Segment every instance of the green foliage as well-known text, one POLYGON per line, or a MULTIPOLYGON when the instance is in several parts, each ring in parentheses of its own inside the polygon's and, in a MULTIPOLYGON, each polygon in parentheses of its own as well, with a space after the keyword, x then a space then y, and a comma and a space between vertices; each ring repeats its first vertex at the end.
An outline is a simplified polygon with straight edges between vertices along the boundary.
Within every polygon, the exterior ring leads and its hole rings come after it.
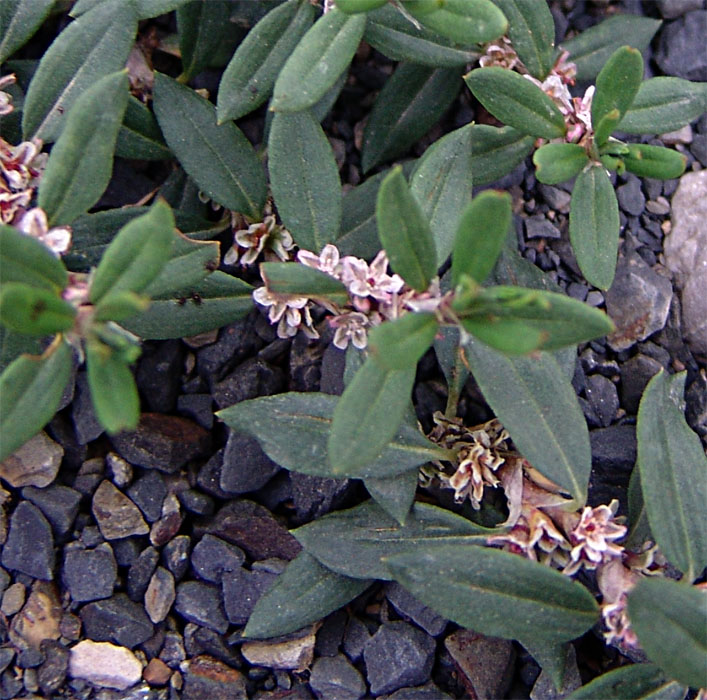
POLYGON ((0 64, 4 61, 27 42, 41 25, 51 10, 54 0, 6 0, 0 6, 0 57, 0 64))

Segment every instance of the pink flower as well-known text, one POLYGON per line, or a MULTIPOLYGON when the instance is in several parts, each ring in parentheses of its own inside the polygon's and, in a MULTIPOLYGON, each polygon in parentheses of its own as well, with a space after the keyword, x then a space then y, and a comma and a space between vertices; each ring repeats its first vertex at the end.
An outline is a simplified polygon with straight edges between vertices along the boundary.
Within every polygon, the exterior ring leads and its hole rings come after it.
POLYGON ((247 249, 240 258, 241 265, 251 265, 263 251, 272 251, 282 262, 289 259, 288 251, 295 247, 291 234, 285 229, 277 225, 274 215, 267 215, 262 222, 253 223, 246 229, 237 230, 234 234, 234 245, 229 249, 224 257, 224 263, 228 265, 235 265, 239 260, 239 247, 247 249))
POLYGON ((16 78, 14 74, 10 74, 0 78, 0 116, 6 116, 13 112, 14 108, 12 104, 12 96, 8 93, 3 91, 4 88, 16 82, 16 78))
POLYGON ((499 37, 499 39, 485 47, 484 53, 479 60, 479 64, 483 67, 496 66, 511 70, 520 64, 520 60, 510 40, 505 36, 499 37))
POLYGON ((336 329, 333 342, 336 347, 345 350, 348 346, 349 340, 357 349, 364 349, 367 345, 367 331, 366 329, 369 324, 369 320, 363 313, 357 312, 350 312, 333 317, 329 321, 330 325, 336 329))
POLYGON ((51 250, 54 255, 58 257, 67 252, 71 245, 72 231, 70 227, 66 226, 49 228, 47 218, 45 213, 40 207, 36 207, 24 213, 16 224, 17 228, 24 233, 38 240, 51 250))
POLYGON ((342 267, 340 263, 340 255, 338 249, 333 244, 326 244, 322 250, 321 254, 318 256, 309 251, 301 250, 297 253, 297 261, 307 266, 324 272, 340 280, 342 267))
POLYGON ((404 286, 403 280, 397 274, 387 275, 388 259, 384 251, 380 251, 371 264, 369 265, 362 259, 351 256, 344 257, 341 262, 342 268, 341 278, 351 294, 364 299, 369 296, 379 301, 389 301, 392 294, 399 292, 404 286))
POLYGON ((278 337, 283 338, 293 337, 301 328, 309 338, 319 338, 318 332, 313 328, 311 315, 307 305, 309 301, 308 297, 281 295, 268 291, 266 287, 260 287, 253 292, 253 298, 258 304, 270 308, 268 316, 271 323, 278 323, 277 331, 278 337))

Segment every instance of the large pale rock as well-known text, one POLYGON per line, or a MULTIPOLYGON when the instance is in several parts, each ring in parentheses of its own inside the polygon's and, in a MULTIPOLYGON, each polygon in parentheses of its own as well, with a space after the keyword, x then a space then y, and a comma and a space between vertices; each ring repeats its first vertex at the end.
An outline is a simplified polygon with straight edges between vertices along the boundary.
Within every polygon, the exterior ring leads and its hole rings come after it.
POLYGON ((244 643, 241 648, 242 654, 251 664, 270 668, 302 671, 312 665, 316 635, 315 627, 306 628, 304 635, 294 634, 284 641, 254 641, 244 643))
POLYGON ((52 483, 56 476, 65 450, 44 432, 39 432, 0 464, 0 476, 14 487, 18 488, 26 486, 45 487, 52 483))
POLYGON ((71 649, 69 664, 69 676, 86 680, 96 685, 122 690, 126 689, 140 681, 142 674, 142 664, 129 649, 106 642, 96 642, 89 640, 83 640, 71 649))
POLYGON ((683 333, 693 352, 707 356, 707 170, 684 174, 672 199, 672 225, 670 234, 665 238, 664 253, 666 267, 674 273, 677 285, 682 291, 682 315, 683 333))

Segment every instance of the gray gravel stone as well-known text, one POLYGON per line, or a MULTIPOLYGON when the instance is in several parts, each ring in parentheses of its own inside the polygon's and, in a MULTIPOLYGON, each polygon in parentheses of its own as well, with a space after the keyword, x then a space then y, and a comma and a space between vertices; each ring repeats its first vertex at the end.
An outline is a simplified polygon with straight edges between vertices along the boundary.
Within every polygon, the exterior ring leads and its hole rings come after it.
POLYGON ((525 229, 527 238, 553 238, 558 239, 562 236, 560 232, 544 215, 534 215, 525 219, 525 229))
POLYGON ((244 625, 248 620, 258 600, 273 584, 278 575, 269 572, 256 570, 250 571, 242 568, 232 571, 223 573, 221 578, 222 590, 226 614, 231 624, 244 625))
POLYGON ((2 598, 2 602, 0 605, 0 609, 5 616, 11 616, 18 612, 23 607, 26 596, 26 588, 22 583, 16 582, 9 586, 4 592, 2 598))
POLYGON ((145 605, 145 609, 152 622, 156 624, 165 619, 175 599, 175 581, 173 575, 167 570, 162 567, 158 567, 155 571, 151 579, 144 598, 145 605))
POLYGON ((2 549, 2 563, 4 567, 14 570, 45 581, 52 580, 55 561, 54 544, 53 534, 50 525, 37 507, 26 501, 21 501, 15 509, 11 517, 8 537, 2 549))
POLYGON ((71 414, 74 425, 76 437, 79 444, 84 445, 99 437, 104 432, 104 428, 99 422, 95 414, 85 371, 78 371, 76 377, 76 384, 75 395, 71 407, 71 414))
POLYGON ((54 640, 44 640, 41 644, 41 649, 45 657, 44 661, 38 670, 37 677, 40 688, 45 696, 51 697, 62 685, 66 678, 70 653, 68 649, 58 642, 54 640))
POLYGON ((674 19, 694 10, 703 8, 704 4, 704 0, 657 0, 660 13, 664 19, 674 19))
POLYGON ((197 576, 205 581, 213 583, 220 583, 223 572, 233 572, 238 570, 245 561, 245 555, 238 547, 210 534, 205 534, 193 549, 191 556, 191 564, 197 576))
POLYGON ((615 384, 609 379, 599 374, 587 376, 585 387, 587 398, 602 427, 607 427, 615 420, 619 405, 618 393, 615 384))
POLYGON ((224 452, 220 478, 220 487, 225 491, 237 494, 247 493, 262 488, 279 470, 279 466, 267 457, 260 447, 258 441, 251 437, 230 431, 224 452))
POLYGON ((349 619, 343 640, 343 649, 348 658, 355 662, 361 659, 366 642, 372 637, 365 624, 357 618, 351 617, 349 619))
POLYGON ((641 189, 641 184, 638 177, 631 174, 627 174, 628 179, 626 183, 618 187, 616 191, 619 204, 622 210, 626 213, 633 216, 639 216, 644 210, 646 203, 645 197, 641 189))
POLYGON ((0 464, 0 477, 16 488, 27 486, 45 487, 52 483, 56 477, 65 451, 62 446, 53 440, 44 432, 39 432, 31 438, 0 464))
POLYGON ((428 681, 434 659, 435 643, 433 639, 421 630, 407 623, 398 621, 383 624, 364 646, 364 657, 367 677, 371 692, 375 695, 392 692, 402 687, 419 685, 428 681))
POLYGON ((179 535, 166 544, 162 551, 162 560, 165 566, 173 575, 177 581, 181 580, 186 573, 189 567, 189 557, 191 545, 191 541, 189 537, 185 535, 179 535))
POLYGON ((210 394, 185 394, 179 396, 177 400, 177 410, 196 421, 200 425, 208 430, 212 429, 214 418, 212 404, 212 400, 210 394))
POLYGON ((366 690, 366 685, 361 675, 348 661, 343 655, 331 657, 319 657, 313 666, 309 682, 317 697, 326 700, 333 698, 340 700, 358 700, 364 697, 366 690))
POLYGON ((275 394, 285 390, 285 377, 281 368, 274 366, 259 358, 251 358, 240 365, 221 381, 213 385, 212 394, 215 402, 220 409, 248 399, 275 394))
POLYGON ((65 550, 62 579, 74 602, 87 602, 110 597, 113 593, 114 586, 117 578, 117 564, 111 547, 108 543, 104 543, 92 550, 85 550, 73 548, 65 550))
POLYGON ((131 600, 137 602, 141 601, 157 565, 159 560, 159 551, 153 547, 146 547, 140 554, 130 567, 128 573, 126 587, 127 593, 131 600))
POLYGON ((424 685, 413 688, 403 688, 387 696, 381 696, 381 700, 452 700, 453 697, 443 692, 431 681, 424 685))
POLYGON ((639 403, 645 388, 652 377, 662 369, 661 364, 655 359, 639 353, 621 365, 621 405, 629 414, 637 414, 639 403))
POLYGON ((185 619, 223 634, 227 631, 229 623, 224 614, 219 589, 213 586, 205 583, 191 581, 178 584, 175 609, 185 619))
POLYGON ((675 76, 694 81, 707 81, 707 51, 705 51, 705 38, 707 34, 707 10, 699 9, 688 13, 673 22, 666 23, 660 32, 658 49, 654 55, 654 59, 662 71, 667 75, 675 76))
POLYGON ((385 594, 390 603, 392 604, 401 616, 408 618, 424 629, 429 634, 434 637, 444 632, 447 625, 447 620, 436 613, 431 609, 423 604, 403 587, 393 582, 386 585, 385 594))
POLYGON ((130 536, 147 534, 149 530, 137 506, 108 480, 104 480, 95 492, 92 503, 92 511, 103 536, 108 540, 121 538, 130 536))
POLYGON ((85 605, 79 613, 83 624, 83 631, 86 637, 95 641, 108 641, 131 649, 141 644, 151 637, 153 633, 153 627, 144 610, 143 606, 132 601, 122 592, 108 599, 92 602, 85 605))
POLYGON ((70 532, 77 515, 82 494, 71 488, 61 485, 53 484, 45 488, 25 487, 22 491, 22 497, 30 501, 40 509, 51 525, 57 538, 62 538, 70 532))
POLYGON ((140 358, 136 374, 136 379, 144 397, 151 411, 166 413, 174 410, 180 385, 179 380, 183 369, 185 353, 185 348, 179 340, 169 340, 154 344, 144 344, 143 353, 140 358))

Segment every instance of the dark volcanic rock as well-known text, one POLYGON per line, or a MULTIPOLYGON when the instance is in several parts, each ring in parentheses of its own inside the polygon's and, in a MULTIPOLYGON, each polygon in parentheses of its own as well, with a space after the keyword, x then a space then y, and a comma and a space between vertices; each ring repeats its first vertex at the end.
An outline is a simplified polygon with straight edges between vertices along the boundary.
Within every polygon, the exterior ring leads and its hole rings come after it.
POLYGON ((283 371, 278 367, 274 366, 259 358, 251 358, 240 365, 221 381, 215 384, 212 389, 214 400, 220 409, 227 407, 244 400, 275 394, 285 389, 285 380, 283 371))
POLYGON ((211 700, 247 700, 245 677, 238 671, 209 656, 199 656, 189 660, 185 673, 185 683, 182 695, 182 700, 203 700, 207 698, 211 700))
POLYGON ((9 535, 2 549, 2 562, 3 566, 45 581, 52 580, 55 561, 54 544, 52 530, 50 525, 37 507, 27 501, 23 501, 18 504, 10 520, 9 535))
POLYGON ((356 481, 346 479, 336 479, 314 476, 291 471, 289 475, 292 491, 292 499, 296 510, 298 523, 303 523, 320 517, 343 504, 345 500, 357 487, 356 481))
POLYGON ((86 604, 80 611, 80 615, 86 637, 95 641, 108 641, 131 649, 144 642, 152 636, 154 629, 142 606, 130 600, 125 594, 119 593, 111 598, 86 604))
POLYGON ((265 455, 256 439, 246 435, 230 432, 224 452, 220 476, 220 488, 227 492, 240 494, 258 490, 266 484, 279 470, 279 466, 265 455))
POLYGON ((310 685, 320 699, 337 698, 337 700, 358 700, 366 694, 366 685, 361 675, 348 661, 343 655, 334 657, 320 657, 313 666, 310 678, 310 685))
POLYGON ((127 578, 126 589, 131 600, 139 603, 142 599, 159 560, 159 552, 153 547, 147 547, 140 554, 130 567, 127 578))
POLYGON ((183 369, 185 353, 184 345, 178 340, 167 340, 144 348, 140 358, 136 374, 136 379, 144 397, 151 411, 163 413, 167 413, 174 410, 179 390, 179 380, 183 369))
POLYGON ((177 402, 177 410, 196 421, 200 425, 208 430, 212 429, 214 420, 212 404, 213 404, 210 394, 185 394, 178 397, 177 402))
POLYGON ((82 494, 75 490, 55 483, 45 488, 25 487, 22 491, 22 496, 36 505, 42 512, 51 525, 57 538, 62 538, 70 532, 77 514, 82 494))
POLYGON ((665 24, 660 33, 659 46, 655 56, 655 60, 659 67, 667 74, 695 81, 707 81, 707 51, 705 51, 705 38, 707 34, 707 10, 699 9, 686 14, 676 21, 665 24))
POLYGON ((162 505, 167 493, 167 488, 165 484, 164 479, 158 471, 150 470, 132 484, 127 490, 127 492, 133 502, 139 507, 147 521, 151 523, 159 519, 162 513, 162 505))
POLYGON ((206 456, 209 452, 211 441, 211 434, 196 423, 185 418, 157 413, 143 413, 136 431, 124 431, 110 438, 116 450, 124 459, 135 465, 171 473, 176 471, 192 459, 206 456))
POLYGON ((423 684, 429 679, 434 659, 435 643, 433 639, 421 630, 404 622, 390 622, 382 625, 366 644, 364 650, 364 658, 367 676, 371 691, 375 695, 391 692, 403 687, 423 684))
POLYGON ((619 405, 618 393, 615 384, 609 379, 599 374, 587 376, 585 387, 587 398, 602 427, 607 427, 615 420, 619 405))
POLYGON ((37 671, 37 679, 42 693, 46 696, 52 696, 62 685, 66 677, 69 658, 69 650, 57 641, 51 640, 44 640, 41 644, 41 649, 44 654, 45 659, 37 671))
POLYGON ((219 589, 213 586, 205 583, 191 581, 178 584, 175 609, 185 619, 223 634, 227 631, 229 623, 224 614, 219 589))
POLYGON ((209 534, 205 534, 195 547, 191 555, 191 564, 198 577, 208 582, 220 584, 223 573, 237 571, 245 560, 245 556, 239 548, 219 538, 209 534))
POLYGON ((88 385, 88 382, 85 371, 79 371, 76 377, 76 394, 71 409, 71 413, 77 440, 79 444, 86 444, 100 436, 104 431, 103 427, 98 421, 95 415, 88 385))
POLYGON ((242 568, 232 571, 223 573, 221 580, 224 603, 227 616, 231 623, 243 626, 248 620, 258 599, 271 587, 278 575, 266 571, 258 570, 250 571, 242 568))
POLYGON ((191 542, 189 537, 185 535, 181 535, 174 538, 166 544, 162 551, 162 560, 165 566, 173 575, 177 581, 183 577, 188 569, 189 565, 189 554, 191 546, 191 542))
POLYGON ((65 550, 62 579, 74 602, 84 602, 107 598, 112 595, 117 576, 117 564, 111 546, 105 543, 92 550, 70 549, 65 550))
POLYGON ((616 191, 618 201, 623 211, 632 216, 639 216, 644 210, 646 204, 646 200, 641 189, 641 184, 640 180, 637 176, 630 174, 623 176, 627 179, 626 183, 618 187, 616 191))
POLYGON ((395 582, 392 582, 386 585, 385 593, 387 598, 392 604, 401 616, 408 618, 420 626, 429 634, 433 636, 437 636, 443 632, 447 625, 447 620, 423 604, 404 588, 395 582))
POLYGON ((592 466, 594 471, 616 484, 625 484, 628 477, 634 466, 637 453, 636 430, 634 425, 615 425, 605 428, 601 428, 590 432, 590 439, 592 455, 592 466))

